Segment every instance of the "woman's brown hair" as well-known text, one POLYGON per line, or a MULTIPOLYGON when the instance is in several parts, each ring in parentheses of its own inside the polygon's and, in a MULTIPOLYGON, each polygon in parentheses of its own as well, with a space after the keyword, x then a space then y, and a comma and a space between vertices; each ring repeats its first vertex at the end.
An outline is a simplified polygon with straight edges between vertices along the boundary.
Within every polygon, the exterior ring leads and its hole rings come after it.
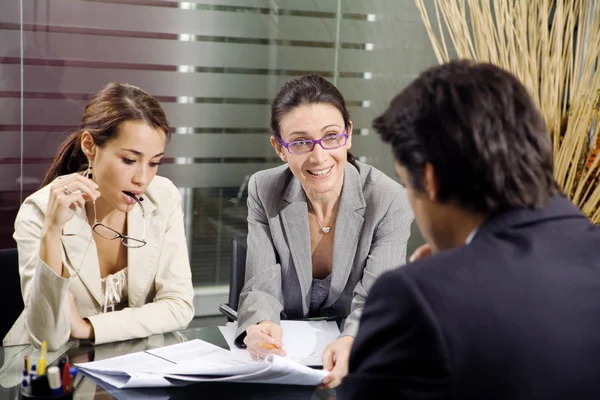
POLYGON ((85 109, 82 118, 80 127, 74 132, 61 144, 51 165, 43 180, 42 187, 50 183, 57 177, 63 175, 81 171, 88 167, 88 160, 81 147, 81 135, 86 131, 90 133, 94 142, 98 147, 102 147, 109 141, 117 136, 120 125, 127 121, 142 121, 153 128, 163 130, 168 140, 170 134, 170 130, 165 113, 156 99, 138 87, 129 84, 117 83, 109 83, 91 98, 85 109))

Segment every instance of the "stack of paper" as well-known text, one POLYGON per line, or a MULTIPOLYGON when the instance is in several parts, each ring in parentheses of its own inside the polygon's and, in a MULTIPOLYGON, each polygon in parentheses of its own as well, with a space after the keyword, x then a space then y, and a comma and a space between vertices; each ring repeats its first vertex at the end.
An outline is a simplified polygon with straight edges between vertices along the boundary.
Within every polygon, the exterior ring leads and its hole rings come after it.
MULTIPOLYGON (((322 355, 327 345, 339 338, 340 332, 336 322, 332 321, 287 321, 285 320, 280 322, 283 332, 283 348, 287 353, 285 358, 299 363, 305 365, 315 367, 322 367, 322 355)), ((231 350, 233 356, 241 360, 252 360, 247 350, 237 348, 234 343, 235 335, 238 326, 237 322, 229 322, 224 326, 219 327, 223 336, 227 342, 231 350)))
POLYGON ((310 368, 293 360, 273 355, 269 355, 265 361, 254 361, 242 360, 226 350, 201 340, 196 340, 94 362, 76 364, 82 371, 118 388, 182 386, 194 382, 223 381, 307 385, 318 385, 329 372, 310 368))

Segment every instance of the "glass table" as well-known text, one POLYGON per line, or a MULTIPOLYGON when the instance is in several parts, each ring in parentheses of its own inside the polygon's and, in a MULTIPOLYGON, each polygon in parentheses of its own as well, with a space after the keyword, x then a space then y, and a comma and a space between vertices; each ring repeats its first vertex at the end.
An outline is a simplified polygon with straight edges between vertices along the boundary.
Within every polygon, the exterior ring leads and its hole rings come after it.
MULTIPOLYGON (((196 383, 187 386, 173 388, 117 389, 80 372, 76 378, 74 384, 74 399, 207 399, 283 399, 328 400, 336 399, 335 390, 322 391, 310 386, 305 386, 226 382, 196 383)), ((229 348, 218 327, 204 327, 151 336, 146 338, 94 346, 90 342, 73 340, 57 351, 47 354, 48 365, 55 365, 60 357, 64 355, 68 356, 70 363, 93 361, 170 345, 194 339, 200 339, 214 344, 225 349, 229 348)), ((36 363, 39 357, 39 350, 28 346, 16 346, 0 347, 0 399, 16 400, 18 397, 24 362, 24 356, 28 355, 36 363)))

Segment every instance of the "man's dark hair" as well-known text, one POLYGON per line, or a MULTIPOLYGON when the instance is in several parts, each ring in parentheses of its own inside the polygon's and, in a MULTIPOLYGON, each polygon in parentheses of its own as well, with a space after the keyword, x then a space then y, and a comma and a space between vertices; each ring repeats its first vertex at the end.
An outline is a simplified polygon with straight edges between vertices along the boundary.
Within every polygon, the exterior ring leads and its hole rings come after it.
POLYGON ((426 163, 433 164, 438 186, 438 202, 453 202, 470 211, 490 213, 516 207, 543 207, 552 195, 561 192, 553 176, 552 148, 543 118, 527 90, 515 76, 504 70, 491 64, 459 60, 428 69, 392 100, 387 110, 373 122, 373 126, 380 134, 384 142, 391 144, 395 158, 408 172, 410 183, 416 190, 423 190, 423 174, 426 163))

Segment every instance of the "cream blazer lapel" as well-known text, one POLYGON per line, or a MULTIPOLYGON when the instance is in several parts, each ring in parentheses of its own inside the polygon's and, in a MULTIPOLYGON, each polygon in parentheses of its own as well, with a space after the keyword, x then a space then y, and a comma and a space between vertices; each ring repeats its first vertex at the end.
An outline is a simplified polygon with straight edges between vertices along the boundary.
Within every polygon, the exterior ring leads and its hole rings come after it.
POLYGON ((128 286, 128 302, 130 307, 141 306, 147 302, 143 295, 149 292, 149 285, 151 285, 155 274, 149 271, 157 266, 156 258, 159 257, 160 245, 159 239, 161 227, 159 223, 160 218, 157 218, 157 208, 153 199, 146 194, 142 203, 145 212, 137 205, 128 212, 127 221, 127 228, 128 236, 138 239, 143 239, 145 230, 145 239, 147 244, 140 248, 127 248, 128 286))
POLYGON ((83 284, 92 296, 99 306, 103 304, 103 296, 99 265, 97 252, 97 248, 92 236, 92 231, 87 219, 85 209, 79 207, 76 215, 70 220, 65 225, 61 239, 63 246, 69 272, 72 277, 78 276, 83 284))
POLYGON ((333 257, 332 276, 329 294, 325 303, 324 307, 330 306, 338 300, 344 289, 350 273, 353 267, 353 263, 364 221, 364 214, 366 207, 366 203, 363 194, 359 173, 352 165, 346 164, 343 187, 335 225, 333 257))
POLYGON ((312 265, 311 248, 308 218, 307 198, 298 179, 292 178, 284 194, 284 206, 281 212, 283 229, 289 240, 288 244, 298 278, 301 292, 303 313, 307 315, 310 305, 310 300, 309 296, 312 283, 312 265))

